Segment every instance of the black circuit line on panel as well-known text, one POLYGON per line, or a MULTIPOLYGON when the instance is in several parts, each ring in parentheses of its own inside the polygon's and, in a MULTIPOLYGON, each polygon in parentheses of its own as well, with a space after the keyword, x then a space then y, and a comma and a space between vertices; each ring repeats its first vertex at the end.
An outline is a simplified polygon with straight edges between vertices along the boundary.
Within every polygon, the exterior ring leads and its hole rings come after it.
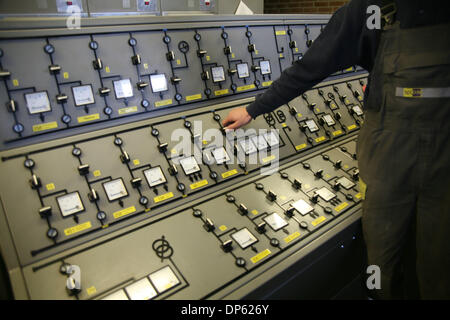
MULTIPOLYGON (((252 46, 251 39, 252 35, 250 29, 249 31, 249 26, 246 26, 246 34, 248 41, 248 46, 251 59, 252 63, 251 70, 253 72, 254 76, 254 83, 256 87, 257 90, 261 88, 258 87, 260 86, 260 82, 257 78, 257 71, 260 70, 260 67, 256 66, 255 61, 262 60, 266 60, 265 56, 254 57, 254 51, 250 49, 251 44, 252 46)), ((265 76, 267 75, 261 74, 262 76, 263 81, 265 81, 265 76)), ((271 74, 268 74, 269 81, 271 78, 271 74)))
MULTIPOLYGON (((147 111, 150 104, 146 105, 148 106, 144 106, 144 101, 147 101, 145 94, 145 89, 149 84, 150 83, 146 83, 145 87, 140 88, 138 84, 141 83, 141 77, 146 76, 148 75, 142 75, 140 72, 139 66, 141 62, 139 54, 136 53, 136 49, 135 47, 137 43, 136 39, 132 37, 132 33, 130 31, 129 33, 129 37, 130 37, 128 42, 133 52, 133 57, 131 58, 132 62, 135 66, 138 79, 137 89, 140 91, 142 98, 141 106, 147 111), (135 58, 134 63, 133 61, 135 58)), ((150 77, 149 80, 150 82, 150 77)))
MULTIPOLYGON (((227 59, 228 66, 228 70, 231 70, 231 63, 229 55, 231 54, 231 47, 229 53, 226 53, 225 50, 228 46, 228 35, 225 31, 225 29, 222 25, 221 30, 222 28, 222 32, 221 36, 224 42, 224 53, 227 59)), ((233 92, 234 93, 236 89, 236 85, 233 80, 233 75, 228 74, 231 82, 231 88, 233 92)), ((222 87, 220 86, 221 82, 219 82, 219 87, 222 87)))
MULTIPOLYGON (((210 65, 203 62, 203 56, 201 53, 201 49, 200 45, 201 37, 197 30, 193 30, 195 31, 194 39, 196 40, 197 48, 197 55, 200 60, 202 71, 201 77, 205 87, 204 92, 208 100, 212 92, 208 87, 207 79, 208 81, 209 76, 207 76, 207 70, 205 70, 205 66, 210 65)), ((217 63, 214 65, 217 66, 217 63)))
POLYGON ((277 35, 277 31, 275 27, 276 26, 272 26, 273 30, 274 40, 275 40, 276 50, 278 55, 278 59, 280 70, 281 73, 283 70, 282 66, 281 61, 282 60, 285 58, 283 52, 284 54, 284 47, 279 47, 277 35))
POLYGON ((164 34, 163 41, 164 42, 166 46, 167 52, 166 54, 168 59, 171 70, 172 75, 171 80, 171 82, 175 89, 175 99, 180 106, 181 102, 182 96, 179 92, 178 89, 178 83, 174 81, 176 78, 174 65, 173 67, 173 51, 170 50, 169 42, 170 43, 171 42, 170 38, 167 34, 167 29, 163 29, 164 34), (171 55, 172 56, 169 60, 169 55, 171 55))
POLYGON ((288 29, 287 32, 289 39, 289 45, 292 57, 292 63, 296 62, 295 61, 296 56, 299 61, 303 56, 303 53, 299 52, 295 52, 295 49, 299 50, 298 49, 298 48, 295 41, 292 40, 292 38, 293 30, 292 30, 290 25, 288 25, 288 29))

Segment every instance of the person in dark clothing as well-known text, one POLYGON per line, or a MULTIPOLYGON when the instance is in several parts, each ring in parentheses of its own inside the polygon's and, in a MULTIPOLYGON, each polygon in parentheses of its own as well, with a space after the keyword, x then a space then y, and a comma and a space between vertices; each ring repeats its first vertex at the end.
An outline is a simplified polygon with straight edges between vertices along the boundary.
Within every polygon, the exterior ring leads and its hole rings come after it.
POLYGON ((369 72, 368 85, 364 95, 365 120, 358 137, 357 150, 361 189, 364 193, 362 224, 368 255, 368 264, 380 266, 381 274, 381 289, 369 292, 374 298, 395 299, 408 297, 404 291, 404 275, 415 267, 420 297, 426 299, 450 299, 450 153, 450 13, 445 1, 395 0, 353 0, 336 11, 323 31, 300 61, 295 61, 293 65, 284 71, 268 90, 256 97, 255 101, 246 107, 233 109, 222 122, 226 129, 236 129, 248 123, 259 115, 270 112, 308 90, 334 72, 358 64, 369 72), (392 7, 395 18, 383 25, 382 29, 368 29, 366 22, 370 15, 367 8, 374 4, 381 8, 392 7), (405 247, 415 248, 415 265, 404 264, 405 247), (413 238, 407 237, 412 232, 413 238))

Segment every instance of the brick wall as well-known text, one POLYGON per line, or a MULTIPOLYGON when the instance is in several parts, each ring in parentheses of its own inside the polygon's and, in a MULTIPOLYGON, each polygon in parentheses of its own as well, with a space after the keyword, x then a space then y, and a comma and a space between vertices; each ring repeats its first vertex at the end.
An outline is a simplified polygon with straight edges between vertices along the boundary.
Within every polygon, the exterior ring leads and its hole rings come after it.
POLYGON ((333 13, 340 7, 350 0, 337 1, 317 0, 264 0, 264 13, 271 14, 294 14, 305 13, 303 14, 318 13, 329 14, 333 13))

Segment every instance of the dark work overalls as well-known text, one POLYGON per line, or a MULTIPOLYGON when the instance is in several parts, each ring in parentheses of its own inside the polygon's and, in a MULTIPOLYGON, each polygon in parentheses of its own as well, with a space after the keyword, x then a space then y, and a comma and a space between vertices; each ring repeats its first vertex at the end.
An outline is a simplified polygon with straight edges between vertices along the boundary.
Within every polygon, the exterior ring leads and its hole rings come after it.
POLYGON ((365 105, 365 121, 359 134, 357 151, 362 187, 366 186, 362 220, 363 232, 367 247, 369 265, 379 265, 381 272, 381 289, 372 291, 376 297, 391 299, 404 298, 404 275, 413 270, 417 277, 420 297, 427 299, 450 299, 450 24, 444 24, 404 29, 399 28, 399 21, 385 26, 382 32, 373 70, 370 75, 369 89, 365 105), (411 263, 403 263, 407 246, 414 248, 415 260, 411 263))

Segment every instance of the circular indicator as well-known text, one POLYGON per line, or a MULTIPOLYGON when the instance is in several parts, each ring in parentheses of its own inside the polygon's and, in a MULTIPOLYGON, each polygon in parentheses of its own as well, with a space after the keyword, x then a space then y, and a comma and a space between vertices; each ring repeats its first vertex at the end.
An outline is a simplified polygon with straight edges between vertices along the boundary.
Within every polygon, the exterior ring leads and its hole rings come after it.
POLYGON ((149 201, 147 197, 143 196, 139 199, 139 203, 144 206, 145 206, 147 205, 149 201))
POLYGON ((186 121, 185 120, 184 125, 186 128, 191 128, 192 124, 190 123, 192 122, 186 121))
POLYGON ((111 107, 107 106, 103 109, 104 114, 109 116, 110 115, 112 114, 113 110, 111 107))
POLYGON ((171 42, 171 38, 170 37, 166 35, 166 36, 163 37, 163 42, 167 44, 169 44, 171 42))
POLYGON ((31 159, 26 159, 24 162, 24 166, 29 169, 33 168, 35 164, 35 162, 31 159))
POLYGON ((24 126, 22 124, 18 123, 14 125, 13 128, 14 132, 19 133, 23 132, 24 128, 24 126))
POLYGON ((116 139, 115 137, 114 143, 117 147, 118 146, 122 145, 123 142, 121 138, 117 137, 116 139))
POLYGON ((94 50, 98 49, 98 43, 95 41, 91 41, 89 44, 90 49, 94 50))
POLYGON ((219 116, 221 115, 215 114, 213 118, 214 118, 215 121, 220 121, 221 117, 219 116))
POLYGON ((234 202, 235 202, 235 197, 231 195, 228 195, 226 200, 231 203, 234 202))
POLYGON ((106 213, 102 211, 98 212, 96 216, 99 221, 104 221, 106 218, 106 213))
POLYGON ((185 41, 180 41, 178 44, 178 49, 183 53, 187 53, 189 50, 189 44, 185 41))
POLYGON ((67 124, 71 122, 71 116, 67 114, 66 114, 61 117, 61 121, 65 124, 67 124))
POLYGON ((227 39, 228 38, 228 34, 226 32, 222 32, 221 36, 223 39, 227 39))
POLYGON ((47 237, 51 239, 55 239, 58 235, 58 231, 54 228, 49 228, 47 232, 47 237))
POLYGON ((211 89, 207 88, 204 90, 204 92, 206 96, 210 96, 212 92, 211 93, 211 89))
POLYGON ((252 32, 251 31, 247 31, 246 33, 246 37, 249 38, 252 36, 252 32))
POLYGON ((233 83, 231 86, 231 89, 233 92, 236 91, 237 87, 237 85, 233 83))
POLYGON ((158 137, 159 133, 158 129, 152 129, 151 134, 156 137, 157 135, 158 137))
POLYGON ((201 39, 201 35, 197 33, 194 35, 194 40, 196 41, 200 41, 201 39))
POLYGON ((150 105, 150 103, 147 99, 143 99, 141 102, 141 106, 145 108, 148 108, 150 105))
POLYGON ((48 44, 44 46, 44 50, 47 54, 51 54, 54 53, 55 50, 53 45, 49 44, 48 44))
POLYGON ((210 174, 210 177, 214 180, 216 180, 218 176, 219 175, 215 172, 213 170, 210 174))
POLYGON ((260 81, 259 80, 255 80, 254 83, 256 87, 259 87, 260 85, 260 81))
POLYGON ((202 216, 202 211, 198 209, 197 209, 193 211, 193 216, 198 218, 202 216))
POLYGON ((134 38, 130 38, 128 41, 129 45, 134 47, 135 45, 136 47, 137 42, 138 41, 134 38))
POLYGON ((75 147, 74 149, 73 147, 72 154, 72 155, 78 157, 80 156, 82 152, 80 148, 75 147))
POLYGON ((259 183, 258 183, 255 185, 257 190, 263 190, 264 188, 263 184, 259 183))
POLYGON ((182 100, 182 95, 178 93, 177 93, 174 98, 175 98, 175 100, 179 102, 180 101, 182 100))
POLYGON ((181 183, 179 185, 178 183, 177 189, 181 192, 185 190, 185 185, 181 183))

